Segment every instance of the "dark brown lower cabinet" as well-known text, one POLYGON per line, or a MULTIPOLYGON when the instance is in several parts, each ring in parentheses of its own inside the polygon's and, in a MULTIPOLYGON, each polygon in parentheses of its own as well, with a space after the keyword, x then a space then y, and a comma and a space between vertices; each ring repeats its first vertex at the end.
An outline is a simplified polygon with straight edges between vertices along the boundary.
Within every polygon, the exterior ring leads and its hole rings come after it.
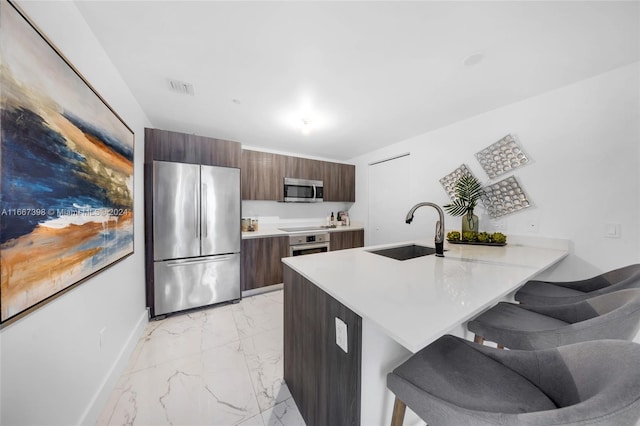
POLYGON ((242 240, 241 247, 241 290, 244 291, 281 283, 283 282, 282 267, 281 258, 289 256, 289 236, 278 236, 276 237, 252 238, 242 240))
POLYGON ((352 231, 340 231, 332 232, 330 236, 330 251, 334 251, 359 247, 364 247, 364 230, 354 230, 352 231))
POLYGON ((289 267, 284 264, 284 379, 307 426, 346 425, 360 425, 362 319, 346 307, 289 267), (335 320, 336 316, 347 324, 348 344, 348 353, 344 352, 336 343, 335 320))

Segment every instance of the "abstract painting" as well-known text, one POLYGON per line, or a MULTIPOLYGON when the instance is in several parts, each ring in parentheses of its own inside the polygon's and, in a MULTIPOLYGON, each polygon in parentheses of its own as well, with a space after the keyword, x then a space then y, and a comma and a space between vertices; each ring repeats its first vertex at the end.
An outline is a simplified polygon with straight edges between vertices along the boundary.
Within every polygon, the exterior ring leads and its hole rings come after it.
POLYGON ((133 252, 133 181, 134 133, 78 72, 37 29, 16 6, 7 0, 0 0, 0 241, 0 322, 18 318, 133 252))

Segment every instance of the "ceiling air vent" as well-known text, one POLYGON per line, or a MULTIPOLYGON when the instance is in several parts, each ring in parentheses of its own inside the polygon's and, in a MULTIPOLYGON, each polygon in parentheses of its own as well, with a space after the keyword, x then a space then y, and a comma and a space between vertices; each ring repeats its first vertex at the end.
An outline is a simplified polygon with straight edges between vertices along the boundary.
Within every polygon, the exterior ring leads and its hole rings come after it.
POLYGON ((179 93, 194 96, 194 89, 192 84, 176 80, 170 79, 169 80, 169 85, 171 90, 176 92, 179 93))

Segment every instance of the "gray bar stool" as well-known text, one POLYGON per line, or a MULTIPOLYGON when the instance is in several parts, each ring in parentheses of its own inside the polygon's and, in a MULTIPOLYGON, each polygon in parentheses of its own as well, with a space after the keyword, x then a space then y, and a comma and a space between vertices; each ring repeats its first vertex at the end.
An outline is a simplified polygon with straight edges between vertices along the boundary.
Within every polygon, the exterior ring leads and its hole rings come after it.
POLYGON ((602 294, 629 288, 640 288, 640 264, 635 264, 607 272, 589 279, 567 282, 557 282, 533 280, 528 282, 519 290, 515 294, 515 300, 523 304, 544 305, 573 303, 602 294))
POLYGON ((545 349, 588 340, 607 339, 615 339, 632 340, 640 328, 640 289, 628 289, 602 295, 572 304, 544 306, 523 305, 501 302, 469 322, 467 328, 476 335, 475 343, 483 343, 484 339, 492 341, 502 346, 512 349, 545 349))
POLYGON ((622 340, 604 340, 584 342, 552 349, 532 351, 500 350, 476 344, 447 334, 421 350, 387 376, 387 386, 396 396, 392 426, 402 425, 406 405, 431 426, 523 425, 634 425, 640 416, 640 345, 622 340))

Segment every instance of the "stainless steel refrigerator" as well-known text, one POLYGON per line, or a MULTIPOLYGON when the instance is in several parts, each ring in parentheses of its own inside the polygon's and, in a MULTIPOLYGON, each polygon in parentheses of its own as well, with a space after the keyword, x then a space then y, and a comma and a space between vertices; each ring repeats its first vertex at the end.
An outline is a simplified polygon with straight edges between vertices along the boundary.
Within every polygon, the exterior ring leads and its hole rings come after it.
POLYGON ((200 307, 240 298, 240 252, 241 238, 240 219, 241 215, 240 184, 240 169, 160 161, 154 161, 153 170, 154 306, 154 316, 200 307))

